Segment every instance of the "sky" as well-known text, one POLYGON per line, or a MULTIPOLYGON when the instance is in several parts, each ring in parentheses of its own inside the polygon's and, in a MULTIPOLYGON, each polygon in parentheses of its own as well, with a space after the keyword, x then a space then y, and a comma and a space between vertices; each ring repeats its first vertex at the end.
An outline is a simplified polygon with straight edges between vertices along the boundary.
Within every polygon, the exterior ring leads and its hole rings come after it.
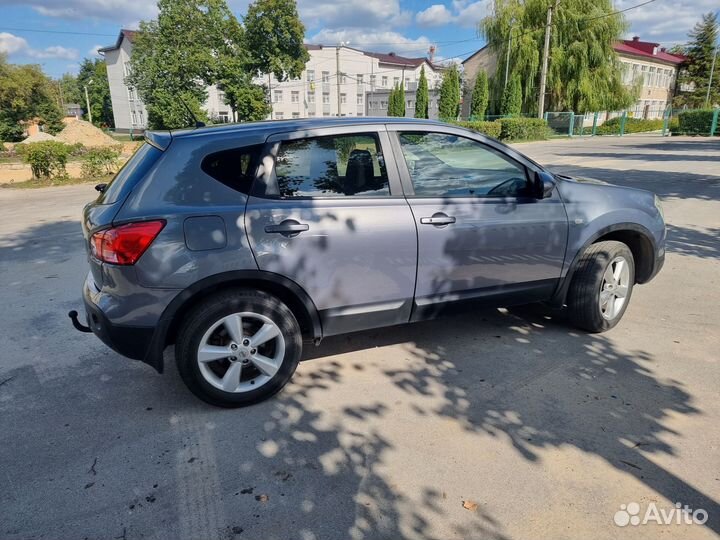
MULTIPOLYGON (((477 22, 488 14, 493 0, 451 0, 447 2, 410 0, 298 0, 298 9, 305 25, 307 42, 333 45, 343 41, 356 48, 386 52, 393 51, 404 56, 425 56, 431 44, 436 47, 436 59, 464 58, 484 45, 484 41, 477 33, 477 22)), ((40 63, 47 74, 57 78, 65 72, 76 73, 80 62, 85 57, 97 57, 97 47, 113 44, 121 27, 136 28, 139 21, 155 17, 156 9, 152 0, 0 0, 0 51, 7 53, 12 63, 40 63)), ((624 14, 630 25, 626 38, 638 35, 644 40, 658 42, 665 46, 686 42, 688 32, 704 13, 719 9, 719 0, 654 0, 648 4, 628 11, 624 14)), ((249 0, 228 0, 231 7, 240 18, 245 13, 249 0)), ((623 10, 648 0, 614 0, 615 10, 623 10)))

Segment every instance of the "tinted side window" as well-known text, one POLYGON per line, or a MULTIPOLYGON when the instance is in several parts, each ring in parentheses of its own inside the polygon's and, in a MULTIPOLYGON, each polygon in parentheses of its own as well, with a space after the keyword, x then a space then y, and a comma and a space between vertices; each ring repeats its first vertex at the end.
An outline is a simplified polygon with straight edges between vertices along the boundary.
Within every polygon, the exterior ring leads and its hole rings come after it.
POLYGON ((257 166, 257 157, 262 145, 256 145, 247 147, 226 150, 206 155, 201 164, 201 169, 207 174, 222 183, 245 194, 249 193, 254 179, 257 166))
POLYGON ((386 196, 390 194, 387 175, 378 138, 373 134, 353 134, 310 138, 282 142, 279 149, 275 169, 281 197, 307 197, 386 196))
POLYGON ((399 134, 401 146, 413 183, 416 196, 464 196, 487 197, 508 197, 527 196, 530 192, 526 173, 524 167, 511 161, 496 150, 470 139, 448 134, 425 132, 404 132, 399 134))

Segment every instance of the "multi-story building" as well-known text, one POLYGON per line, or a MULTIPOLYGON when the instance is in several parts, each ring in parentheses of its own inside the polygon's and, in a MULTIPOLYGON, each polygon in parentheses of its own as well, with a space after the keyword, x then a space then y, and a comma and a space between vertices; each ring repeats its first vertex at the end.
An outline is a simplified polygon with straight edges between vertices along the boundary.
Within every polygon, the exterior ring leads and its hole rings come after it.
POLYGON ((614 48, 618 55, 623 66, 623 83, 628 86, 633 86, 640 82, 640 94, 637 102, 629 109, 634 117, 647 118, 661 118, 666 107, 671 104, 675 89, 679 67, 686 58, 669 53, 657 43, 640 41, 640 37, 635 36, 632 40, 625 40, 616 44, 614 48))
MULTIPOLYGON (((386 116, 387 112, 390 93, 392 89, 383 88, 367 94, 366 107, 366 116, 386 116)), ((428 118, 436 121, 439 117, 439 91, 436 87, 428 90, 428 118)), ((416 88, 414 89, 405 91, 405 116, 413 119, 416 103, 416 88)))
MULTIPOLYGON (((657 43, 641 41, 639 37, 635 37, 631 40, 624 40, 613 45, 622 66, 622 82, 630 88, 640 83, 640 94, 637 102, 627 110, 635 117, 644 118, 661 118, 664 110, 671 102, 675 87, 679 67, 684 60, 684 57, 669 53, 657 43)), ((487 45, 463 61, 464 95, 462 113, 464 118, 468 116, 472 88, 478 71, 482 69, 491 77, 495 75, 499 60, 487 45)), ((596 111, 573 111, 577 113, 587 113, 596 111)))
MULTIPOLYGON (((407 58, 392 53, 386 54, 363 51, 345 46, 325 46, 307 44, 307 48, 310 58, 299 79, 279 81, 272 74, 258 77, 254 82, 268 86, 272 110, 269 118, 282 119, 327 116, 362 116, 368 114, 367 98, 376 92, 389 91, 394 85, 401 84, 411 93, 415 91, 422 67, 424 66, 429 88, 438 87, 442 72, 426 58, 407 58)), ((147 113, 135 90, 125 84, 135 31, 122 30, 115 45, 100 49, 106 61, 116 129, 123 131, 144 129, 147 125, 147 113)), ((211 85, 207 90, 208 97, 203 107, 209 117, 218 122, 233 121, 232 112, 225 102, 223 91, 211 85)))
POLYGON ((325 116, 363 116, 368 114, 368 101, 375 94, 390 90, 396 85, 403 85, 407 92, 415 92, 422 67, 424 66, 429 88, 437 87, 441 78, 441 71, 425 58, 407 58, 392 53, 386 54, 364 51, 344 46, 306 45, 311 57, 299 79, 279 82, 273 76, 256 79, 257 83, 269 84, 272 98, 272 118, 279 119, 325 116))

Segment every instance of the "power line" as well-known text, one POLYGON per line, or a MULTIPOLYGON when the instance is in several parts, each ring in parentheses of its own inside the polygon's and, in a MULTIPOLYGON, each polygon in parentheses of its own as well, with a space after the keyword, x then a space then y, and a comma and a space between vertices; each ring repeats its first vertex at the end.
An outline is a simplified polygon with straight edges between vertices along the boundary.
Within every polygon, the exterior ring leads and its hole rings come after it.
MULTIPOLYGON (((56 30, 27 28, 7 27, 0 27, 0 31, 26 32, 51 34, 74 35, 92 36, 101 37, 117 37, 117 34, 56 30)), ((587 22, 623 13, 652 3, 658 0, 647 0, 642 3, 619 10, 593 17, 586 18, 580 20, 587 22)), ((434 45, 447 45, 464 43, 481 40, 484 38, 478 37, 464 39, 435 41, 429 42, 427 46, 434 45)), ((365 46, 394 45, 410 45, 406 40, 402 42, 386 42, 360 43, 356 45, 359 47, 365 46)), ((527 34, 542 30, 544 30, 545 26, 539 28, 526 30, 514 37, 520 37, 527 34)), ((407 52, 424 51, 426 47, 422 47, 418 46, 418 48, 406 49, 407 52)), ((457 54, 453 56, 462 56, 457 54)))
MULTIPOLYGON (((658 0, 647 0, 641 3, 621 10, 617 10, 606 13, 592 17, 582 18, 577 22, 587 22, 601 19, 624 13, 628 11, 636 9, 657 1, 658 0)), ((527 30, 518 34, 514 34, 513 37, 518 38, 523 36, 529 34, 540 31, 544 31, 547 25, 544 25, 541 27, 527 30)), ((512 34, 512 28, 511 31, 512 34)))
POLYGON ((84 35, 88 36, 111 37, 117 37, 117 34, 94 33, 90 32, 86 32, 66 31, 58 30, 36 29, 22 28, 0 27, 0 31, 30 32, 35 33, 61 34, 70 35, 84 35))

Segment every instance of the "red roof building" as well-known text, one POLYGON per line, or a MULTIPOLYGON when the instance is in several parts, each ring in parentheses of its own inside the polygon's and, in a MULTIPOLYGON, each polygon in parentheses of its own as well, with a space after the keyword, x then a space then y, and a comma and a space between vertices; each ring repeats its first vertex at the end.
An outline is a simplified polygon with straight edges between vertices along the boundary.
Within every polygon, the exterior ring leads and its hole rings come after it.
POLYGON ((640 95, 638 100, 630 110, 634 117, 651 118, 662 118, 664 110, 671 103, 675 89, 679 67, 685 60, 685 56, 668 53, 659 43, 642 41, 637 36, 629 40, 624 40, 614 45, 623 67, 623 83, 630 87, 640 83, 640 95))

